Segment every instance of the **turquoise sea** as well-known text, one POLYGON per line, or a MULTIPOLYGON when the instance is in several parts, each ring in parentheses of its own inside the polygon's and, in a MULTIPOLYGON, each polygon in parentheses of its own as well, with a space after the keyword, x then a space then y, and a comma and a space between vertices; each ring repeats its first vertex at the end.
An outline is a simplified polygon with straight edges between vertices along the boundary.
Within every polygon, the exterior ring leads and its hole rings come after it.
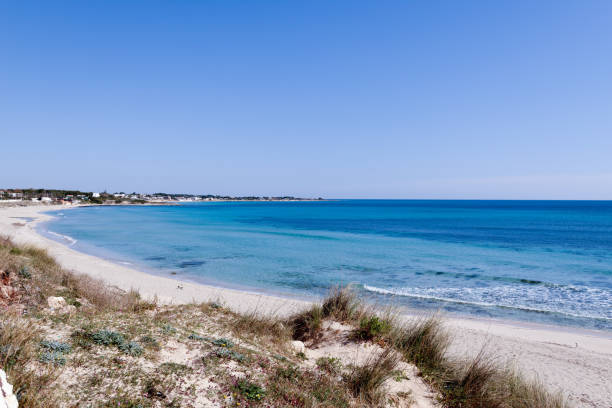
POLYGON ((612 330, 612 202, 594 201, 466 201, 426 200, 338 200, 314 202, 216 202, 185 204, 177 206, 99 206, 51 212, 58 218, 39 227, 41 232, 74 248, 154 273, 207 284, 301 297, 322 296, 332 285, 353 283, 361 295, 378 302, 392 301, 413 308, 442 309, 446 313, 612 330))

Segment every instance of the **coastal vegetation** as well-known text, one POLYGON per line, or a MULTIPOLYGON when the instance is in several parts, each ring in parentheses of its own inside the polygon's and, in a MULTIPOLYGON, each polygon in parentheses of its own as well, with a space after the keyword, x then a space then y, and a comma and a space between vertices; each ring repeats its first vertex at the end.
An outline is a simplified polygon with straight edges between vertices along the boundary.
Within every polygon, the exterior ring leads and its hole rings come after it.
POLYGON ((0 308, 0 365, 6 372, 22 407, 215 407, 219 406, 284 407, 404 407, 416 402, 420 385, 428 388, 426 406, 489 408, 559 408, 567 406, 561 395, 552 395, 542 385, 496 364, 484 351, 475 358, 456 362, 446 357, 450 336, 438 315, 410 319, 401 318, 393 309, 381 310, 360 302, 350 288, 336 288, 320 303, 292 316, 271 316, 259 313, 236 313, 219 302, 179 305, 161 305, 154 299, 144 299, 135 291, 122 291, 90 277, 62 269, 44 250, 16 245, 7 239, 0 239, 0 308), (351 359, 356 350, 363 350, 363 359, 351 359))

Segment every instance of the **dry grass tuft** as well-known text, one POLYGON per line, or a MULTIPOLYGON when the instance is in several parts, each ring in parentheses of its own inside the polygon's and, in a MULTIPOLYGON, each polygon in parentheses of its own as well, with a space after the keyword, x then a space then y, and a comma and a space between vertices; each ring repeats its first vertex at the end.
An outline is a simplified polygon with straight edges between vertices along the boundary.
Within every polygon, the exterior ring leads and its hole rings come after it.
POLYGON ((552 394, 546 390, 545 386, 537 379, 527 381, 515 372, 509 370, 504 376, 503 384, 507 389, 507 406, 514 408, 566 408, 570 406, 566 398, 559 392, 552 394))
POLYGON ((297 340, 315 340, 319 338, 321 331, 324 316, 321 306, 315 304, 312 308, 293 316, 288 320, 287 324, 291 329, 292 337, 297 340))
POLYGON ((567 402, 560 393, 552 394, 538 381, 528 380, 512 371, 502 369, 492 356, 486 353, 484 348, 472 359, 462 364, 454 363, 444 360, 438 368, 437 373, 431 376, 433 383, 440 392, 440 396, 445 407, 454 408, 565 408, 569 406, 567 402))
POLYGON ((245 337, 248 335, 253 335, 270 340, 276 344, 286 344, 291 338, 291 329, 275 316, 271 316, 254 311, 253 312, 242 314, 236 314, 231 323, 231 328, 234 334, 241 337, 245 337))
POLYGON ((422 369, 431 370, 441 369, 445 364, 445 354, 450 342, 450 338, 443 328, 441 318, 437 315, 417 318, 393 329, 390 336, 392 344, 404 355, 406 360, 413 363, 422 369))
POLYGON ((23 408, 52 408, 58 406, 51 385, 58 375, 49 370, 37 371, 33 366, 37 359, 38 353, 38 337, 41 331, 30 321, 10 313, 0 314, 0 366, 7 372, 8 381, 14 386, 14 392, 19 400, 19 406, 23 408), (39 396, 45 395, 44 399, 39 396))
POLYGON ((384 382, 393 376, 396 368, 401 359, 401 355, 390 348, 386 348, 382 352, 368 360, 364 365, 353 368, 346 378, 347 383, 354 397, 358 398, 371 406, 376 406, 383 405, 385 398, 385 393, 383 387, 384 382))
POLYGON ((354 322, 365 314, 365 309, 358 300, 353 290, 348 287, 333 287, 320 305, 314 305, 309 309, 294 315, 285 322, 291 329, 293 338, 299 340, 315 340, 320 337, 323 320, 329 318, 342 322, 354 322))
POLYGON ((137 291, 126 292, 109 286, 103 281, 84 274, 80 274, 65 270, 58 265, 53 258, 48 255, 47 251, 29 246, 20 246, 13 244, 8 238, 3 238, 0 247, 0 270, 7 271, 16 275, 18 269, 25 267, 32 271, 30 279, 21 281, 21 290, 25 296, 24 303, 31 307, 45 308, 48 296, 63 296, 70 303, 75 303, 79 298, 87 300, 94 307, 93 311, 115 311, 138 312, 155 308, 157 300, 143 301, 137 291))
POLYGON ((477 356, 463 368, 454 369, 455 373, 450 375, 443 388, 443 393, 446 401, 449 406, 458 407, 480 407, 501 408, 504 402, 503 398, 494 388, 503 378, 493 360, 485 355, 483 348, 477 356))
POLYGON ((358 318, 362 310, 362 305, 358 300, 354 291, 349 287, 333 287, 321 305, 323 317, 330 318, 343 322, 351 322, 358 318))

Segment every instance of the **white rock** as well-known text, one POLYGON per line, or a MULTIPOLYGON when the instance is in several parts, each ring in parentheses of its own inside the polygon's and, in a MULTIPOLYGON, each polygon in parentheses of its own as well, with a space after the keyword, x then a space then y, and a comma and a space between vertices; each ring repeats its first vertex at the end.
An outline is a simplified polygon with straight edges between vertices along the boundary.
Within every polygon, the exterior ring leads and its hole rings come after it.
POLYGON ((297 353, 304 353, 305 351, 305 346, 303 342, 301 341, 299 341, 295 340, 297 341, 292 341, 291 344, 292 349, 297 353))
POLYGON ((66 300, 62 297, 56 297, 50 296, 52 297, 48 297, 47 301, 49 308, 54 309, 60 309, 66 306, 67 306, 66 300))
POLYGON ((0 368, 0 408, 18 408, 18 402, 16 397, 13 393, 13 385, 9 384, 7 380, 6 373, 0 368))
POLYGON ((58 310, 59 315, 60 314, 70 314, 76 311, 76 306, 72 305, 67 305, 58 310))

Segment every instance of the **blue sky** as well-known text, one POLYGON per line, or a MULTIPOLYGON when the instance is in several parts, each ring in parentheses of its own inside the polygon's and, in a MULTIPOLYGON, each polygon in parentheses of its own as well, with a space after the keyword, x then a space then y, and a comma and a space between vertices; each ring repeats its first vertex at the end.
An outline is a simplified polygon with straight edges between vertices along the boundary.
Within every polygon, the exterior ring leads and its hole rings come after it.
POLYGON ((612 1, 148 1, 14 1, 0 2, 0 186, 75 188, 90 190, 204 193, 384 198, 475 198, 612 199, 612 1))

